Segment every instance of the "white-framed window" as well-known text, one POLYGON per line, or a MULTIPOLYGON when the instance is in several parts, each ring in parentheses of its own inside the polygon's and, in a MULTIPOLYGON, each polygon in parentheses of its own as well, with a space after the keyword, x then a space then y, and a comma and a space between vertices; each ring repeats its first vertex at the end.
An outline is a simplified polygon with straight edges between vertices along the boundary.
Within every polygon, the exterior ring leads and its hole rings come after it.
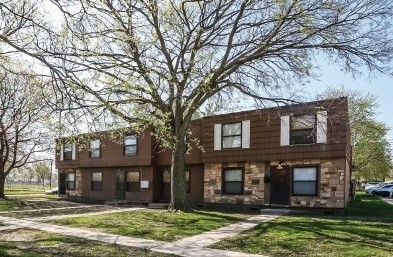
POLYGON ((214 124, 214 150, 228 149, 245 148, 250 148, 250 120, 245 120, 241 122, 222 124, 214 124))
POLYGON ((99 139, 95 139, 90 141, 90 157, 93 158, 99 158, 101 155, 101 144, 99 139))
POLYGON ((134 135, 126 135, 124 139, 124 155, 136 155, 137 153, 137 137, 134 135))
POLYGON ((222 147, 223 149, 228 148, 241 148, 242 144, 242 125, 239 121, 239 123, 223 124, 222 127, 222 147))
POLYGON ((280 143, 281 146, 296 145, 308 144, 321 143, 327 143, 328 127, 327 123, 328 119, 328 115, 327 111, 318 111, 316 115, 312 114, 304 115, 284 115, 280 117, 281 122, 280 143))
POLYGON ((293 195, 310 196, 316 196, 317 194, 317 188, 318 168, 316 167, 296 167, 294 168, 293 169, 293 195))

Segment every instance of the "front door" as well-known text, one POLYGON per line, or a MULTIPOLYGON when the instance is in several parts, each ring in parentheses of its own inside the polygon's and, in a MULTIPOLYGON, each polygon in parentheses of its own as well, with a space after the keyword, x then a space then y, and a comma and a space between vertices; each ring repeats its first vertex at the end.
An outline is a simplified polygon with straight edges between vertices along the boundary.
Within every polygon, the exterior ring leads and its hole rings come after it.
POLYGON ((116 190, 115 195, 116 199, 125 199, 125 171, 119 169, 116 173, 116 190))
POLYGON ((59 186, 58 184, 59 191, 59 195, 66 195, 66 175, 67 177, 66 173, 60 173, 59 176, 59 186))
POLYGON ((171 194, 171 175, 170 171, 165 170, 163 173, 162 180, 162 201, 165 202, 170 202, 171 194))
POLYGON ((281 169, 276 168, 278 167, 272 167, 271 165, 270 172, 270 204, 283 205, 289 205, 290 180, 290 170, 289 166, 284 166, 280 167, 281 169))

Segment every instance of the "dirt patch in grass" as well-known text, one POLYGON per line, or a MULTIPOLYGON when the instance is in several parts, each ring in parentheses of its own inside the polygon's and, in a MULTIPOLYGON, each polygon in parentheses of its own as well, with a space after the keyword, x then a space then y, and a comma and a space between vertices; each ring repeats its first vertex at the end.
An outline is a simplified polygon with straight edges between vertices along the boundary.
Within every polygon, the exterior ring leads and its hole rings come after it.
POLYGON ((25 229, 20 229, 0 234, 0 256, 5 257, 49 257, 53 256, 82 257, 107 257, 111 256, 122 257, 136 256, 147 257, 169 257, 174 255, 165 254, 153 252, 148 250, 103 243, 53 234, 25 229))

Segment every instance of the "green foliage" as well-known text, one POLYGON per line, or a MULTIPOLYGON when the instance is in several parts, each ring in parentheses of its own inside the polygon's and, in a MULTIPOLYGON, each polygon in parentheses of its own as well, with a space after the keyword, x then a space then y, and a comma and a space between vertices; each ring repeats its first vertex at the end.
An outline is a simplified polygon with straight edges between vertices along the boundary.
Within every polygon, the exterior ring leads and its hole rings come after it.
POLYGON ((376 116, 378 107, 377 98, 373 95, 369 93, 365 93, 358 90, 350 90, 343 87, 332 87, 316 97, 320 99, 340 97, 344 96, 348 98, 348 104, 351 133, 351 142, 353 146, 353 162, 354 170, 353 177, 359 180, 376 180, 381 181, 388 177, 391 169, 393 168, 392 160, 391 147, 386 138, 389 129, 385 123, 376 120, 376 116))

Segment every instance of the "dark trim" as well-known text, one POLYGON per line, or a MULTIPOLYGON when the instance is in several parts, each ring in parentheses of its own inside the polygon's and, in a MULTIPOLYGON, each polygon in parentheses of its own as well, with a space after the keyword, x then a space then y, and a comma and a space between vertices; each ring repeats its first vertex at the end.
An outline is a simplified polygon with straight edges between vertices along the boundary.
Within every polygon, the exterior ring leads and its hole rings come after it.
POLYGON ((190 193, 191 191, 191 171, 189 170, 185 170, 185 174, 187 171, 189 174, 189 180, 184 182, 189 185, 188 186, 187 188, 186 186, 186 193, 190 193))
MULTIPOLYGON (((101 158, 101 140, 99 139, 91 139, 89 143, 89 158, 101 158), (91 156, 91 148, 92 150, 91 146, 91 142, 94 141, 95 141, 98 140, 99 142, 99 149, 98 147, 99 151, 99 155, 95 157, 91 156)), ((97 149, 96 147, 95 149, 97 149)))
POLYGON ((67 173, 66 174, 66 190, 76 190, 76 172, 69 172, 67 173), (73 181, 69 181, 68 178, 68 174, 74 174, 74 179, 73 181), (70 188, 69 186, 69 182, 73 182, 75 184, 73 184, 74 186, 70 188))
POLYGON ((320 189, 319 191, 320 185, 320 166, 318 165, 297 165, 291 167, 291 191, 292 195, 290 196, 302 196, 315 197, 319 197, 320 195, 320 189), (316 194, 295 194, 294 191, 294 169, 296 168, 316 168, 316 175, 315 186, 316 194))
POLYGON ((74 151, 73 147, 73 144, 71 143, 70 145, 71 151, 65 151, 66 147, 69 144, 63 144, 63 161, 72 161, 73 149, 74 151), (66 156, 68 156, 69 155, 70 155, 69 158, 66 158, 66 156), (66 154, 67 152, 67 155, 66 154))
POLYGON ((102 191, 103 189, 103 172, 101 171, 92 171, 91 174, 91 190, 94 191, 102 191), (93 181, 93 174, 96 173, 101 173, 101 181, 93 181), (100 183, 98 182, 102 183, 100 184, 100 188, 98 189, 94 189, 94 183, 100 183))
POLYGON ((242 129, 243 122, 241 121, 239 122, 226 123, 222 124, 221 125, 221 149, 237 149, 242 148, 242 141, 243 141, 242 137, 243 127, 242 129), (240 123, 240 133, 241 134, 237 135, 224 136, 223 129, 224 125, 229 125, 238 124, 240 123), (240 136, 240 146, 238 147, 227 147, 229 148, 224 147, 223 141, 224 137, 237 137, 240 136))
POLYGON ((138 171, 132 170, 126 172, 126 192, 140 192, 141 190, 140 181, 141 183, 141 173, 138 169, 138 171), (138 173, 138 180, 139 178, 138 182, 129 182, 128 179, 128 174, 132 172, 134 172, 138 173), (135 190, 130 190, 130 184, 133 183, 138 183, 138 188, 135 188, 135 190))
POLYGON ((134 134, 128 134, 124 136, 123 143, 123 155, 126 156, 136 156, 138 153, 138 137, 134 134), (127 136, 134 136, 136 141, 136 144, 126 145, 125 142, 127 136), (125 150, 127 146, 135 146, 135 154, 126 154, 126 151, 125 150))
POLYGON ((244 193, 244 184, 245 180, 244 167, 226 167, 222 168, 222 175, 221 173, 222 181, 222 187, 221 194, 224 195, 243 195, 244 193), (242 179, 241 184, 242 184, 241 188, 241 192, 239 193, 226 193, 225 186, 225 171, 227 170, 241 170, 242 172, 242 179))

